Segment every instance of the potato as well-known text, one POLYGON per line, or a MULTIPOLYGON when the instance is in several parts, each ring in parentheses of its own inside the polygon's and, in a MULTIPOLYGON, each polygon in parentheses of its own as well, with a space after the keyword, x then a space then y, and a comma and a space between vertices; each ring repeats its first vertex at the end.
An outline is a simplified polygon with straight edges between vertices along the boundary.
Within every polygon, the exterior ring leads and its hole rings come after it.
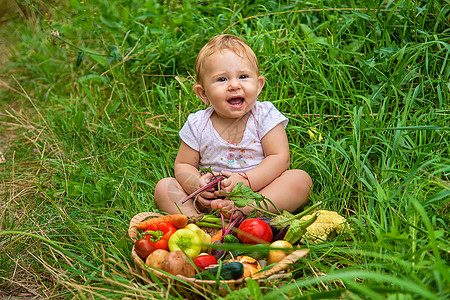
POLYGON ((165 258, 169 253, 169 251, 162 249, 157 249, 148 256, 145 262, 146 265, 156 268, 161 269, 163 268, 163 263, 165 258))
POLYGON ((162 264, 162 270, 163 270, 173 275, 182 275, 188 277, 194 276, 196 272, 194 267, 186 257, 184 253, 180 250, 170 251, 166 256, 162 264))

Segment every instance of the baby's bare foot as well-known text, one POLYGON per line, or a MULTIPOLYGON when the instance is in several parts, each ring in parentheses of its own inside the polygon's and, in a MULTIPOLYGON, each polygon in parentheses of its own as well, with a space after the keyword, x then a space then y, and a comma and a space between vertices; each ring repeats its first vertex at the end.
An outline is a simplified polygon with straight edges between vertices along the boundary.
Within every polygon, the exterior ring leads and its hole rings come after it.
POLYGON ((211 208, 216 210, 229 211, 234 208, 234 204, 233 201, 228 200, 224 199, 217 199, 211 201, 211 208))
POLYGON ((253 210, 253 208, 249 206, 241 207, 235 207, 234 202, 230 200, 224 199, 217 199, 212 201, 211 202, 211 208, 215 210, 219 210, 222 211, 225 217, 230 217, 233 212, 234 211, 238 211, 243 215, 249 215, 253 210))

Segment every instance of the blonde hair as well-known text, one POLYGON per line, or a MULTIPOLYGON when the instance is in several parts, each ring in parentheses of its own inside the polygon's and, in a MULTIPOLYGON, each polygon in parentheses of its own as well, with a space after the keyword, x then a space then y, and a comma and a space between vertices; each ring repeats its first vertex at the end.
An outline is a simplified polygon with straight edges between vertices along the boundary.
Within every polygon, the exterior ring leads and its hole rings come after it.
POLYGON ((218 51, 223 50, 230 50, 239 56, 248 58, 250 62, 254 65, 258 76, 260 76, 259 68, 257 59, 255 54, 248 44, 241 38, 230 34, 223 34, 214 37, 201 49, 197 57, 195 64, 196 82, 200 84, 201 77, 201 73, 203 64, 206 58, 211 55, 218 51))

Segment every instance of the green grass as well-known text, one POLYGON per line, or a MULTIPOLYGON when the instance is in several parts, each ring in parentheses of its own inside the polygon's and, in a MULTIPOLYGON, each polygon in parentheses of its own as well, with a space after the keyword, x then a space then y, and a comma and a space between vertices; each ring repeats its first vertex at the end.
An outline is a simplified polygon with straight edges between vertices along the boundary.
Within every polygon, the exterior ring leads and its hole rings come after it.
POLYGON ((303 168, 313 177, 314 189, 310 203, 323 200, 325 209, 334 210, 348 218, 354 230, 350 236, 320 245, 308 245, 311 254, 295 266, 294 277, 270 288, 253 284, 229 294, 230 299, 298 298, 399 299, 449 298, 449 178, 450 4, 446 1, 240 1, 146 1, 25 1, 4 1, 10 9, 7 14, 0 11, 1 48, 8 54, 0 66, 0 140, 0 148, 7 162, 0 165, 0 290, 10 296, 25 292, 42 298, 166 298, 169 287, 140 278, 133 269, 127 232, 130 219, 141 211, 157 211, 153 202, 154 186, 159 179, 173 175, 173 164, 179 142, 178 133, 189 113, 205 107, 193 92, 193 65, 198 51, 211 36, 226 32, 244 37, 256 52, 266 83, 261 99, 272 101, 290 120, 287 128, 291 152, 291 168, 303 168), (311 138, 307 132, 313 128, 317 133, 311 138), (52 36, 52 30, 57 30, 62 37, 52 36))

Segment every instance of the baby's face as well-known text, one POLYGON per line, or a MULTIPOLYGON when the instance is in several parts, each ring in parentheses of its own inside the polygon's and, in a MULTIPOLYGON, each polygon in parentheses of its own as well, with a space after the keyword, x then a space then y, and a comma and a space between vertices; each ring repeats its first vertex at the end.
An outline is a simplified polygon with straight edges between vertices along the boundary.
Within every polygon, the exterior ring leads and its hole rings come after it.
POLYGON ((204 102, 212 105, 218 117, 229 119, 234 119, 242 117, 250 111, 255 104, 258 96, 264 85, 264 78, 258 74, 256 67, 247 57, 242 57, 230 50, 221 50, 206 58, 203 65, 202 76, 202 82, 194 87, 194 89, 204 102))

